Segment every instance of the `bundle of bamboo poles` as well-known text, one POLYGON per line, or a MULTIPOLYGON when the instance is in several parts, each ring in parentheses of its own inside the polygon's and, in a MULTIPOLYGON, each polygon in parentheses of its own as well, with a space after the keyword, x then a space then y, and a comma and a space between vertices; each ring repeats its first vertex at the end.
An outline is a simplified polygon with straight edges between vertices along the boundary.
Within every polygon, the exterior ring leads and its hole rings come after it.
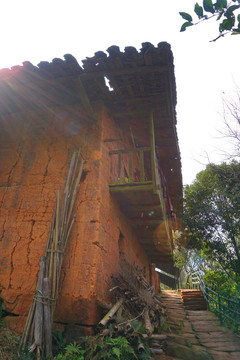
POLYGON ((60 190, 57 194, 56 203, 53 218, 50 228, 45 255, 41 257, 39 275, 37 287, 28 315, 25 327, 20 341, 19 350, 20 351, 30 344, 29 351, 31 352, 36 349, 38 360, 41 356, 48 357, 52 357, 52 326, 58 293, 59 282, 63 258, 69 237, 75 218, 74 209, 81 177, 83 172, 83 167, 85 162, 80 152, 74 153, 71 160, 69 171, 65 187, 60 204, 60 190))

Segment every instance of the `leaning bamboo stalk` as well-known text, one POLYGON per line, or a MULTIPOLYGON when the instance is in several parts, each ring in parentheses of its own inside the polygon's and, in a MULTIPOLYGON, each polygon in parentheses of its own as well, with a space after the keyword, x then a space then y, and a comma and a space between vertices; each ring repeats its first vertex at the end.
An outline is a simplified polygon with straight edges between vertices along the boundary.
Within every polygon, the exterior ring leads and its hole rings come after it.
POLYGON ((122 298, 118 300, 115 304, 110 310, 99 323, 99 325, 105 326, 107 323, 113 316, 121 306, 123 303, 124 299, 122 298))
POLYGON ((153 336, 152 335, 153 330, 152 325, 150 320, 148 308, 145 308, 144 311, 143 316, 146 332, 149 337, 153 336))
POLYGON ((80 153, 74 153, 71 160, 69 171, 60 207, 60 195, 59 190, 57 195, 53 218, 50 228, 47 243, 45 259, 45 271, 42 270, 42 264, 40 267, 39 277, 41 274, 41 281, 38 282, 37 292, 32 302, 21 341, 19 349, 25 348, 32 335, 29 338, 29 332, 34 332, 35 343, 31 346, 31 352, 37 347, 37 358, 40 359, 41 353, 51 354, 51 344, 49 333, 49 310, 51 314, 50 326, 52 324, 58 293, 58 289, 63 257, 75 219, 73 212, 74 207, 77 197, 79 185, 83 170, 84 161, 80 153), (40 287, 40 283, 43 282, 43 277, 49 278, 48 285, 44 284, 44 295, 42 292, 43 288, 40 287), (47 295, 45 292, 45 286, 48 286, 47 295), (48 322, 47 328, 45 328, 45 320, 48 322), (41 349, 41 347, 44 337, 44 343, 41 349), (44 318, 44 328, 42 323, 44 318), (51 312, 50 310, 51 303, 51 312))
POLYGON ((44 277, 43 281, 43 285, 44 305, 44 325, 45 345, 45 355, 47 358, 52 357, 52 329, 51 318, 50 299, 49 301, 50 295, 50 290, 49 279, 44 277))
POLYGON ((34 298, 33 300, 30 307, 28 315, 25 326, 21 339, 19 346, 19 350, 20 350, 26 347, 26 345, 30 329, 33 322, 34 315, 35 311, 36 301, 34 298))
POLYGON ((56 286, 57 268, 57 256, 58 244, 59 226, 59 210, 60 194, 58 189, 57 197, 56 216, 56 223, 54 235, 53 257, 53 265, 52 278, 50 275, 50 278, 52 282, 51 296, 55 299, 56 291, 56 286))
POLYGON ((84 160, 82 160, 80 164, 80 167, 78 172, 77 177, 73 185, 73 192, 71 198, 70 206, 69 208, 69 212, 67 220, 67 224, 71 223, 70 222, 70 219, 72 215, 72 211, 76 200, 77 195, 80 182, 80 181, 82 174, 84 164, 84 160))
POLYGON ((165 334, 153 334, 150 336, 149 336, 146 334, 142 334, 142 337, 146 339, 151 339, 158 340, 160 341, 165 340, 167 339, 167 335, 165 334))
MULTIPOLYGON (((36 306, 34 322, 34 342, 35 346, 41 350, 42 350, 42 346, 43 336, 42 338, 43 332, 43 281, 45 270, 46 260, 45 256, 42 256, 40 261, 40 265, 39 276, 36 295, 36 306)), ((40 353, 38 350, 38 354, 40 353)))

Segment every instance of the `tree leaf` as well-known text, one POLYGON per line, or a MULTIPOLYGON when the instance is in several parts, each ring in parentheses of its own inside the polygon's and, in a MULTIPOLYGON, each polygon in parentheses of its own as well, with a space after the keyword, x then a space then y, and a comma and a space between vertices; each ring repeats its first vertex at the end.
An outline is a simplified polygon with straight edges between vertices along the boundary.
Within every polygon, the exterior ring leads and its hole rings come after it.
POLYGON ((221 11, 218 16, 217 19, 218 20, 220 20, 222 16, 224 13, 224 11, 221 11))
POLYGON ((182 17, 183 19, 188 21, 189 22, 193 21, 192 20, 192 16, 189 14, 185 12, 179 12, 179 13, 182 17))
POLYGON ((240 35, 240 28, 238 29, 232 29, 232 31, 231 35, 240 35))
POLYGON ((212 0, 203 0, 203 5, 204 9, 206 12, 210 12, 210 13, 214 14, 215 10, 213 6, 212 0))
POLYGON ((120 358, 120 349, 116 347, 113 347, 112 351, 114 355, 115 354, 119 360, 120 358))
POLYGON ((223 8, 227 8, 227 0, 217 0, 216 4, 215 5, 215 9, 218 10, 222 10, 223 8))
POLYGON ((220 25, 219 26, 219 32, 222 33, 224 31, 231 30, 233 26, 231 22, 227 19, 224 19, 220 25))
POLYGON ((191 26, 194 24, 191 22, 185 22, 182 26, 180 30, 180 32, 181 32, 185 31, 187 27, 191 26))
POLYGON ((200 20, 203 16, 203 7, 201 6, 197 3, 196 2, 194 9, 194 10, 200 20))
POLYGON ((240 5, 233 5, 229 7, 225 13, 226 18, 227 17, 230 17, 234 15, 233 13, 236 9, 240 8, 240 5))

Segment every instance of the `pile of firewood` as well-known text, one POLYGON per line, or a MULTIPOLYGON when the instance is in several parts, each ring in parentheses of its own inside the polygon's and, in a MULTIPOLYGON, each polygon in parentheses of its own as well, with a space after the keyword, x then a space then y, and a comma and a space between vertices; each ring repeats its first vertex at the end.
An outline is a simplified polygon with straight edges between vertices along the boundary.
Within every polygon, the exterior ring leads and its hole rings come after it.
POLYGON ((165 321, 165 312, 164 307, 161 303, 160 297, 156 295, 152 286, 145 279, 142 272, 139 268, 134 266, 123 260, 120 265, 120 269, 117 276, 112 276, 112 282, 113 286, 109 290, 113 295, 115 302, 113 306, 111 304, 109 311, 99 323, 99 330, 103 336, 108 336, 115 337, 122 336, 126 337, 130 344, 137 344, 137 351, 140 352, 144 351, 144 342, 148 342, 151 353, 162 354, 166 349, 166 334, 160 334, 161 330, 161 326, 165 321), (138 340, 143 339, 143 343, 138 340))

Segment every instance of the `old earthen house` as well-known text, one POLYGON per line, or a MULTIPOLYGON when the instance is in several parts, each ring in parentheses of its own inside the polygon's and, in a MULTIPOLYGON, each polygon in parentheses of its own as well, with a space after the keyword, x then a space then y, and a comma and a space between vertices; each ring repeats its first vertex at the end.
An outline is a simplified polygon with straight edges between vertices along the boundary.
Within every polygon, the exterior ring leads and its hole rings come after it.
POLYGON ((45 250, 56 197, 57 190, 64 185, 72 153, 80 148, 86 159, 76 206, 76 218, 64 259, 55 319, 58 323, 90 326, 95 325, 101 316, 99 303, 109 298, 107 280, 116 270, 120 259, 124 258, 143 269, 147 280, 158 289, 159 283, 154 267, 164 268, 164 264, 172 264, 172 231, 176 226, 176 215, 181 208, 181 165, 176 130, 176 92, 172 52, 168 43, 160 43, 157 47, 145 42, 139 52, 134 47, 126 47, 122 53, 117 46, 110 47, 106 52, 97 52, 94 57, 85 59, 82 66, 70 55, 65 55, 64 60, 54 59, 51 63, 41 62, 37 67, 28 62, 18 66, 0 71, 0 281, 0 294, 6 311, 24 318, 27 314, 36 286, 40 259, 45 250))

